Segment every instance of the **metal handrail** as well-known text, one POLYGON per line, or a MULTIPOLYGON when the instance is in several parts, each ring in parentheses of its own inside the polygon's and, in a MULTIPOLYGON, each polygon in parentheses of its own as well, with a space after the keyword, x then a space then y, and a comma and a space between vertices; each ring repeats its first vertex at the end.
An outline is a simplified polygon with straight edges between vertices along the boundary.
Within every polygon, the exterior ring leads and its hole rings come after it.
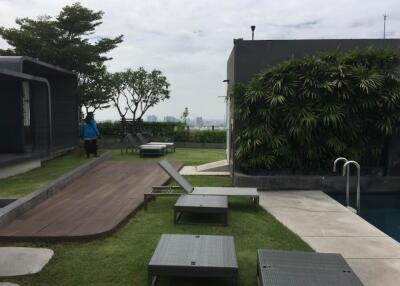
MULTIPOLYGON (((350 205, 349 188, 350 190, 349 183, 349 176, 350 172, 349 171, 349 166, 347 166, 347 173, 346 190, 346 205, 347 207, 350 205)), ((338 162, 343 161, 345 162, 345 164, 349 161, 344 157, 338 157, 334 162, 333 168, 333 172, 336 173, 336 167, 338 162)), ((343 173, 344 171, 344 164, 343 166, 343 173)))
POLYGON ((360 166, 358 162, 352 160, 346 162, 343 167, 343 177, 346 173, 347 170, 347 184, 349 184, 349 174, 350 168, 349 170, 350 165, 355 165, 357 169, 357 194, 356 203, 357 213, 360 214, 360 166))

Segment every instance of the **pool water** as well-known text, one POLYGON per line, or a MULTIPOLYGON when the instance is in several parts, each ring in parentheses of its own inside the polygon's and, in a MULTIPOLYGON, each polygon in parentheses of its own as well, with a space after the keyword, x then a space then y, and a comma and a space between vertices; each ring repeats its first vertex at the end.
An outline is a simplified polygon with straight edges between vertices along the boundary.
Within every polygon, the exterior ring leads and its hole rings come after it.
MULTIPOLYGON (((393 238, 400 242, 400 193, 361 193, 360 200, 360 207, 361 209, 360 216, 370 223, 378 228, 393 238)), ((327 194, 342 204, 346 205, 345 193, 333 193, 331 194, 327 194)), ((350 206, 355 207, 355 195, 351 194, 350 201, 350 206)))

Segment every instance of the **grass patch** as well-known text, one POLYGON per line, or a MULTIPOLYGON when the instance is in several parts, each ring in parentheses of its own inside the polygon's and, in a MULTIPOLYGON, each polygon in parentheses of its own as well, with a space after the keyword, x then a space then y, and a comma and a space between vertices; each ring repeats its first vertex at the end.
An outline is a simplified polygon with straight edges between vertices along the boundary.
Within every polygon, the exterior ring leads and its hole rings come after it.
MULTIPOLYGON (((247 286, 257 285, 256 278, 256 249, 261 248, 295 250, 311 250, 302 240, 277 221, 260 207, 255 207, 246 199, 230 199, 230 204, 228 218, 229 226, 225 227, 218 226, 174 225, 172 219, 172 211, 176 198, 159 198, 154 202, 150 202, 148 211, 141 210, 125 225, 115 234, 107 238, 85 243, 70 243, 56 244, 52 243, 30 244, 19 244, 23 245, 49 247, 55 251, 55 256, 42 272, 28 277, 9 279, 4 280, 18 283, 22 285, 39 285, 43 286, 52 285, 116 285, 147 285, 147 265, 162 233, 177 234, 198 234, 231 235, 235 237, 236 248, 239 265, 240 285, 247 286)), ((206 282, 209 286, 222 285, 221 281, 213 280, 198 280, 179 279, 175 280, 160 280, 159 285, 202 285, 206 282)), ((196 186, 216 185, 216 177, 203 176, 196 186)), ((195 183, 197 179, 188 176, 190 183, 195 183)), ((223 182, 226 178, 222 177, 220 184, 227 185, 227 181, 223 182)))
MULTIPOLYGON (((55 254, 51 261, 40 273, 30 276, 10 278, 0 278, 0 281, 16 282, 20 285, 41 286, 109 285, 114 286, 137 285, 147 285, 147 266, 162 233, 179 234, 197 234, 230 235, 234 236, 239 266, 240 285, 244 286, 257 285, 256 278, 256 250, 260 248, 311 251, 310 247, 298 237, 261 208, 250 203, 248 199, 234 198, 229 199, 228 226, 174 225, 172 215, 174 204, 177 198, 169 197, 162 197, 149 204, 148 211, 141 210, 114 234, 106 238, 87 242, 63 243, 15 243, 11 245, 18 246, 47 247, 53 249, 55 254)), ((43 168, 12 178, 0 181, 0 194, 5 193, 11 194, 22 193, 26 190, 32 190, 52 180, 85 162, 85 158, 70 154, 45 163, 43 168)), ((176 152, 165 156, 168 160, 179 161, 187 165, 195 165, 223 159, 225 150, 197 149, 178 149, 176 152)), ((195 186, 231 186, 231 178, 224 176, 186 176, 187 180, 195 186)), ((196 285, 225 285, 218 280, 178 279, 176 280, 161 280, 158 285, 165 286, 196 285)), ((113 160, 136 160, 141 158, 136 155, 120 155, 118 150, 113 150, 113 160)), ((1 247, 11 244, 0 244, 1 247)), ((160 160, 155 158, 146 160, 160 160)))
POLYGON ((44 162, 42 162, 42 167, 41 167, 22 174, 0 180, 0 197, 21 197, 41 187, 42 187, 61 176, 88 161, 88 159, 78 152, 71 152, 67 154, 44 162))
POLYGON ((122 155, 120 154, 120 150, 113 150, 112 157, 113 160, 136 160, 159 161, 165 159, 172 161, 177 161, 182 163, 185 165, 198 165, 208 163, 225 159, 225 149, 208 149, 186 148, 179 148, 173 153, 168 153, 161 157, 157 157, 141 158, 138 154, 134 154, 130 153, 122 155))

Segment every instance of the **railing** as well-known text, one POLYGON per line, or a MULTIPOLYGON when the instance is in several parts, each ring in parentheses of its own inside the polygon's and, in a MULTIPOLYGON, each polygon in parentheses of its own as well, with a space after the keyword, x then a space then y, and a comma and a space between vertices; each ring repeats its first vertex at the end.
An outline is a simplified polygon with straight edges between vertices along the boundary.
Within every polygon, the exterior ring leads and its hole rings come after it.
POLYGON ((357 181, 356 202, 356 210, 357 214, 360 214, 360 167, 359 163, 353 160, 347 160, 347 159, 343 157, 338 157, 334 162, 333 172, 336 172, 336 166, 339 161, 344 161, 343 169, 342 174, 344 177, 347 173, 346 188, 346 205, 349 209, 350 205, 350 186, 349 188, 350 182, 350 166, 352 165, 356 166, 357 170, 357 181))
MULTIPOLYGON (((347 173, 346 190, 346 205, 348 208, 350 204, 349 191, 349 178, 350 174, 349 170, 349 166, 347 166, 347 173)), ((336 173, 336 167, 338 162, 343 161, 345 162, 343 163, 347 163, 349 161, 344 157, 339 157, 334 161, 333 172, 336 173)), ((344 166, 343 167, 344 169, 344 166)))

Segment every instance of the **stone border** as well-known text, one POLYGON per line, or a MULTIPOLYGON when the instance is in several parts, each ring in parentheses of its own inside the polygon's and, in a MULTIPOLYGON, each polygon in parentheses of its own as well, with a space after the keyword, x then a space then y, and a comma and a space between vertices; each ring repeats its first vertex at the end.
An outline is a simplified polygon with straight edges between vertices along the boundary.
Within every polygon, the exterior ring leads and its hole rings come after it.
POLYGON ((174 142, 177 149, 178 148, 199 148, 218 149, 226 149, 226 143, 210 143, 192 142, 174 142))
MULTIPOLYGON (((218 149, 226 149, 226 143, 211 143, 191 142, 174 142, 177 149, 178 148, 199 148, 218 149)), ((105 149, 103 148, 112 149, 120 149, 121 147, 121 143, 117 142, 103 142, 99 141, 99 147, 105 149)))
POLYGON ((106 160, 111 158, 112 153, 109 149, 99 157, 92 160, 65 174, 59 178, 51 182, 45 186, 22 197, 8 205, 0 209, 0 228, 5 226, 19 216, 28 211, 51 196, 55 194, 69 184, 83 175, 88 171, 100 163, 106 160))
MULTIPOLYGON (((238 172, 235 172, 234 177, 234 186, 241 187, 256 187, 261 190, 314 190, 318 189, 327 192, 344 192, 346 187, 346 178, 339 175, 337 176, 320 176, 284 175, 280 176, 276 175, 266 176, 249 175, 238 172)), ((387 176, 383 177, 375 176, 361 176, 361 192, 400 192, 400 176, 387 176)), ((350 180, 351 192, 355 190, 356 186, 356 177, 352 176, 350 180)))

